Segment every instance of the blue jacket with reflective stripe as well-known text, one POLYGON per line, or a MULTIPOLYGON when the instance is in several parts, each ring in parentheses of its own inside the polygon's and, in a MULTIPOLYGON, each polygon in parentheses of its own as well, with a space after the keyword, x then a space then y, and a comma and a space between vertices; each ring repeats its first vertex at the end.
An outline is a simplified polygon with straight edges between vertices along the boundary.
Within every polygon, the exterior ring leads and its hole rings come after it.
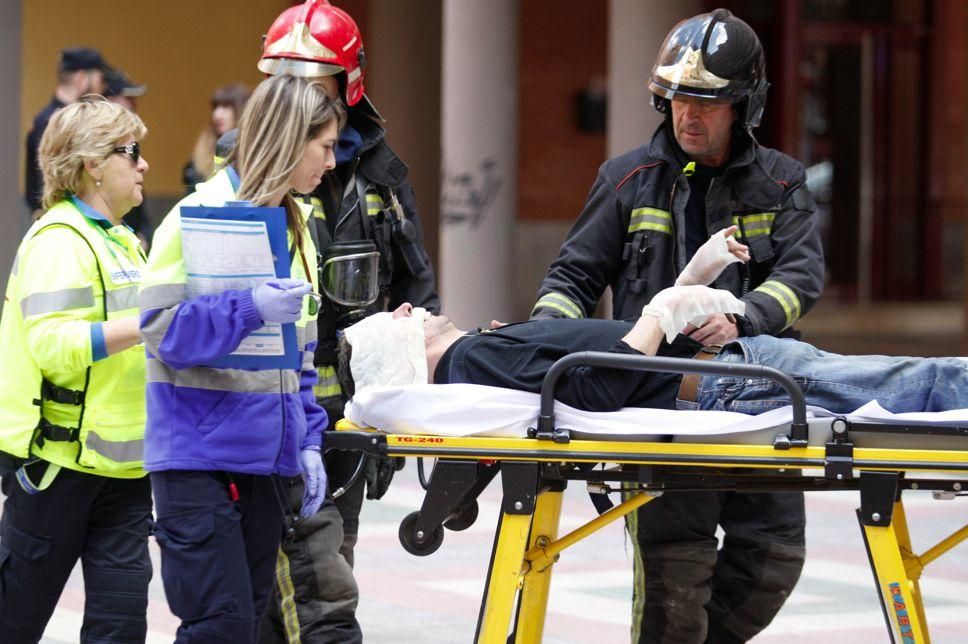
MULTIPOLYGON (((317 377, 312 362, 316 339, 315 312, 310 313, 307 300, 296 328, 302 363, 300 369, 247 370, 200 366, 235 350, 243 338, 263 325, 253 304, 250 288, 188 298, 186 292, 186 273, 182 253, 180 207, 188 205, 220 206, 235 198, 231 183, 223 170, 174 207, 157 231, 140 293, 142 331, 148 349, 145 466, 146 470, 213 470, 265 475, 276 473, 289 477, 300 473, 299 452, 308 445, 320 445, 327 414, 316 404, 312 389, 317 377)), ((306 275, 299 251, 291 265, 292 277, 310 280, 316 288, 316 253, 307 231, 303 233, 303 256, 309 264, 310 276, 306 275)), ((305 206, 303 226, 312 210, 305 206)))

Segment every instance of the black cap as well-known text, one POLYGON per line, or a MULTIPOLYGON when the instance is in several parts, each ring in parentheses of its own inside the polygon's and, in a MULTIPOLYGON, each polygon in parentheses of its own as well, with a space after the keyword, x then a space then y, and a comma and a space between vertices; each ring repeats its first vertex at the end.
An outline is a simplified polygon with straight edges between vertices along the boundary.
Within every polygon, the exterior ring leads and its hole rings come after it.
POLYGON ((104 92, 104 96, 109 97, 114 96, 139 97, 145 94, 147 90, 146 84, 135 84, 122 70, 113 70, 105 74, 106 88, 104 92))
POLYGON ((59 69, 66 72, 72 72, 86 70, 99 69, 106 73, 112 72, 112 68, 107 64, 98 50, 85 47, 73 47, 61 50, 60 54, 59 69))

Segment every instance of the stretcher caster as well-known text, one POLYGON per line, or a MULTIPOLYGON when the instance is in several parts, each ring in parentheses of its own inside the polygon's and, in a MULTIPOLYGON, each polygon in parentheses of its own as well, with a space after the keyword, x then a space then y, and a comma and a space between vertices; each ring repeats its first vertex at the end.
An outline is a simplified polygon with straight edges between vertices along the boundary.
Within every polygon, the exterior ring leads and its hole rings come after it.
POLYGON ((442 545, 444 534, 442 526, 438 525, 428 534, 419 532, 416 528, 420 512, 412 512, 405 517, 400 525, 398 535, 401 544, 406 551, 416 556, 426 556, 435 552, 442 545))
POLYGON ((458 514, 443 522, 443 526, 448 529, 454 531, 461 531, 466 529, 473 525, 478 516, 479 508, 477 501, 474 500, 463 508, 458 514))

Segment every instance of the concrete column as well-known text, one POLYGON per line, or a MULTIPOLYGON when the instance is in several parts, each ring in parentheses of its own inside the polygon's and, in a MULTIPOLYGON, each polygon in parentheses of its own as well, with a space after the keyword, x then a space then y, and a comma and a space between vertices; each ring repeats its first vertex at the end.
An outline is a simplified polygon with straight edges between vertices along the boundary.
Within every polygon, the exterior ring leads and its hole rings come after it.
POLYGON ((5 91, 0 94, 0 148, 6 152, 0 156, 0 211, 3 215, 4 235, 0 236, 0 292, 5 292, 7 280, 17 246, 27 227, 27 209, 22 198, 22 185, 19 181, 24 142, 20 134, 21 42, 21 2, 0 2, 0 77, 5 78, 5 91))
POLYGON ((674 3, 663 0, 610 0, 609 13, 609 63, 608 82, 609 86, 607 155, 611 158, 648 141, 663 117, 650 106, 651 93, 647 85, 657 53, 666 35, 676 23, 683 19, 702 12, 702 3, 698 0, 680 0, 674 3))
POLYGON ((517 74, 518 0, 443 0, 442 143, 442 180, 439 285, 444 309, 459 327, 466 328, 488 323, 493 318, 509 320, 513 308, 511 264, 516 202, 517 74))
POLYGON ((397 0, 390 2, 370 0, 367 11, 367 26, 363 34, 369 63, 366 72, 367 93, 387 120, 387 141, 409 167, 409 179, 414 191, 423 229, 424 243, 439 274, 438 245, 441 150, 440 140, 441 44, 440 40, 442 7, 439 0, 397 0))
MULTIPOLYGON (((610 159, 647 142, 664 117, 653 108, 648 84, 653 64, 666 35, 677 22, 702 11, 700 0, 680 0, 674 3, 663 0, 610 0, 609 12, 608 65, 608 128, 606 153, 610 159)), ((612 307, 611 288, 605 290, 597 313, 602 317, 611 318, 612 307)))

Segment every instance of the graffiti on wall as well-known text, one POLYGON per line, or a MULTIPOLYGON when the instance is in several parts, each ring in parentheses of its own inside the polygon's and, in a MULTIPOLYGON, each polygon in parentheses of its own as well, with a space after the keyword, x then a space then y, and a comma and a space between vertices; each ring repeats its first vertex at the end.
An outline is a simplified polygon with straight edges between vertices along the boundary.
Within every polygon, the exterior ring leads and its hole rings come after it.
POLYGON ((469 171, 450 171, 445 168, 442 185, 441 220, 444 225, 466 225, 472 228, 478 228, 486 217, 503 183, 498 173, 497 162, 489 157, 480 162, 477 169, 469 171))

